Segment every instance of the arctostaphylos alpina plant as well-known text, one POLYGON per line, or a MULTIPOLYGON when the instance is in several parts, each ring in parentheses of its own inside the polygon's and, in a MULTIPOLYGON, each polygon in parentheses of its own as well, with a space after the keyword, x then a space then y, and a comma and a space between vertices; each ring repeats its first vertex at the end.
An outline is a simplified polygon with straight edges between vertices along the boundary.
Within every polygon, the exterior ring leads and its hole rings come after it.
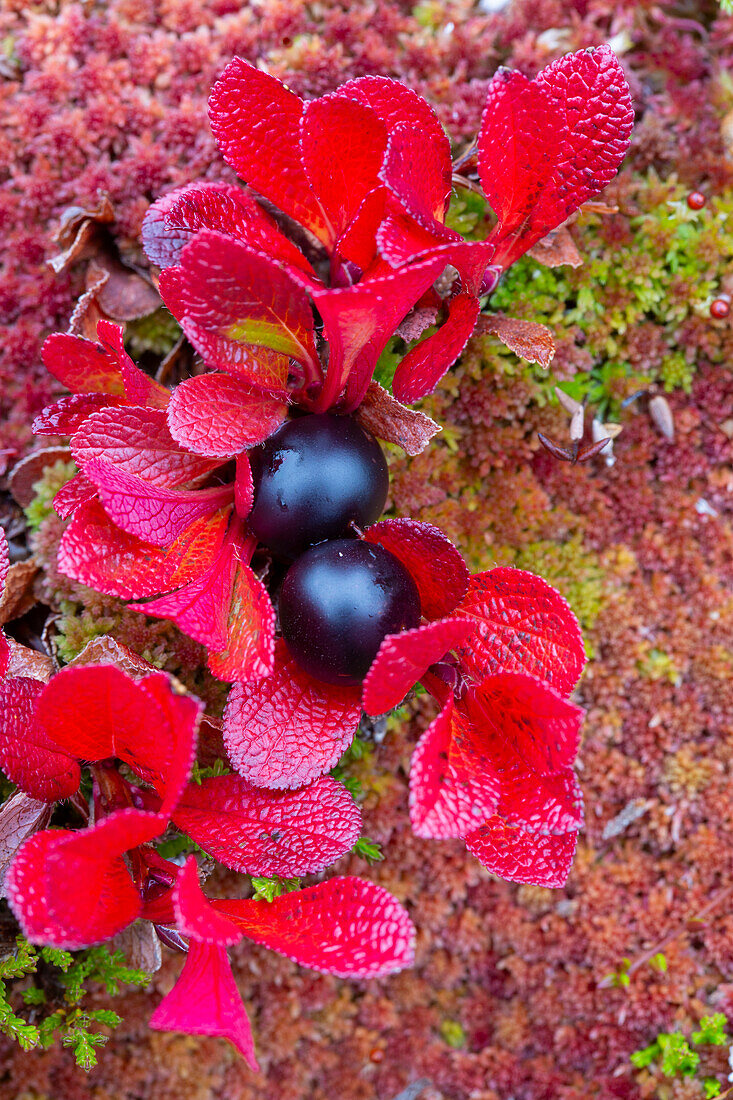
POLYGON ((460 837, 488 869, 512 881, 560 887, 567 879, 583 814, 574 771, 582 711, 568 700, 585 662, 579 626, 566 601, 539 576, 500 568, 472 576, 460 553, 438 528, 406 518, 380 519, 388 493, 388 468, 379 438, 418 453, 438 427, 405 404, 430 393, 466 344, 487 296, 508 266, 613 178, 628 145, 633 113, 621 68, 608 46, 563 57, 533 79, 501 70, 490 82, 475 157, 480 185, 497 218, 485 241, 466 240, 445 225, 454 172, 448 141, 430 105, 397 81, 365 76, 306 104, 277 80, 237 58, 226 68, 210 99, 211 125, 224 157, 248 187, 196 182, 158 199, 145 218, 142 244, 160 274, 160 294, 202 360, 202 371, 167 390, 131 362, 119 327, 102 319, 95 342, 72 333, 49 336, 42 355, 49 370, 73 392, 37 417, 38 434, 68 435, 78 473, 53 499, 56 512, 69 521, 58 550, 58 569, 72 579, 128 601, 135 611, 171 621, 207 648, 209 670, 232 686, 224 717, 224 745, 236 774, 189 782, 200 705, 152 670, 135 681, 110 667, 61 670, 46 687, 7 682, 0 759, 12 779, 36 797, 61 797, 78 788, 80 762, 92 769, 94 824, 81 831, 42 831, 24 842, 8 874, 11 903, 30 941, 71 947, 98 942, 140 917, 190 951, 179 983, 154 1014, 153 1026, 226 1035, 253 1064, 251 1037, 226 959, 226 947, 245 935, 320 970, 364 978, 409 964, 412 926, 399 904, 372 883, 336 878, 268 902, 209 900, 201 893, 193 857, 181 868, 157 853, 153 844, 172 823, 222 864, 250 875, 300 876, 322 870, 352 846, 360 828, 359 807, 328 774, 351 743, 363 711, 378 716, 398 705, 419 681, 441 708, 415 749, 410 775, 410 820, 419 837, 460 837), (439 326, 404 356, 389 394, 372 380, 378 357, 407 316, 412 339, 421 337, 426 315, 439 326), (166 735, 152 738, 141 715, 155 707, 166 735), (83 873, 92 894, 83 903, 70 887, 83 873), (23 692, 24 723, 10 718, 23 692))

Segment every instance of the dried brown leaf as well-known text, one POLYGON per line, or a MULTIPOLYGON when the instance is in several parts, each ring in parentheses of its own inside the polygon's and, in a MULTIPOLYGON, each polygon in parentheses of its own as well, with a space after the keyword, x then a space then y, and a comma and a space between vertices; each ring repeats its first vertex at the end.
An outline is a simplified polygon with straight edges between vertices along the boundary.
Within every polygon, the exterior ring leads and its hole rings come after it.
POLYGON ((90 640, 78 655, 68 663, 73 666, 81 666, 101 664, 113 665, 131 676, 137 676, 146 675, 152 671, 158 671, 154 666, 127 647, 116 641, 113 637, 106 635, 101 635, 90 640))
POLYGON ((407 342, 416 340, 432 325, 436 323, 438 315, 438 309, 431 307, 426 308, 414 308, 403 320, 396 330, 397 335, 407 342))
POLYGON ((0 626, 19 617, 35 605, 37 601, 33 593, 33 582, 40 568, 33 558, 10 565, 6 580, 5 590, 0 597, 0 626))
POLYGON ((552 268, 564 265, 575 267, 582 266, 583 260, 567 227, 563 225, 549 233, 530 249, 528 254, 539 263, 552 268))
POLYGON ((669 441, 674 441, 675 435, 674 421, 672 411, 666 398, 660 395, 656 395, 649 401, 649 413, 653 422, 662 435, 669 441))
POLYGON ((6 638, 10 650, 8 672, 9 677, 24 677, 38 680, 47 683, 55 672, 55 667, 53 659, 45 653, 24 646, 11 638, 6 638))
POLYGON ((113 947, 122 951, 129 966, 135 969, 141 969, 148 973, 154 973, 159 970, 162 963, 161 943, 152 924, 144 920, 137 920, 115 936, 112 941, 113 947))
POLYGON ((0 896, 4 896, 4 881, 7 870, 18 848, 32 834, 46 827, 50 821, 53 805, 36 800, 18 790, 0 808, 0 896))
POLYGON ((496 335, 504 344, 519 356, 529 362, 535 362, 546 368, 553 359, 555 352, 553 335, 547 327, 539 323, 508 317, 502 313, 483 315, 479 318, 476 328, 476 332, 496 335))
POLYGON ((108 272, 101 272, 92 284, 87 283, 87 290, 79 299, 71 316, 68 331, 71 335, 78 335, 96 341, 97 326, 98 321, 106 317, 99 305, 97 295, 109 278, 108 272))
POLYGON ((28 507, 35 495, 33 488, 34 484, 42 478, 44 470, 58 461, 71 461, 71 453, 69 447, 47 447, 35 450, 15 465, 9 476, 8 483, 9 488, 16 502, 23 508, 28 507))
POLYGON ((372 380, 362 403, 356 413, 356 418, 362 426, 381 439, 399 446, 410 456, 417 455, 424 450, 431 438, 443 429, 438 424, 425 414, 404 406, 376 382, 372 380))
POLYGON ((108 278, 96 289, 96 297, 99 306, 104 313, 116 321, 124 322, 146 316, 158 309, 163 302, 154 286, 141 275, 124 265, 118 260, 107 253, 102 253, 94 257, 87 271, 87 285, 95 285, 105 272, 108 278))

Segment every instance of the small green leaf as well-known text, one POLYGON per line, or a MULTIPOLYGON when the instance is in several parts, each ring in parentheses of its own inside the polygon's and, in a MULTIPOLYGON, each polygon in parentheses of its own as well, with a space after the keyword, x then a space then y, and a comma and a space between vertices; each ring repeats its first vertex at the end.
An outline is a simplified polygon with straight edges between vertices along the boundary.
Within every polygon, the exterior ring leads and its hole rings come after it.
POLYGON ((654 1042, 649 1046, 633 1053, 630 1057, 630 1062, 638 1069, 645 1068, 653 1062, 659 1056, 660 1050, 658 1043, 654 1042))
POLYGON ((702 1081, 705 1100, 710 1100, 721 1095, 722 1089, 717 1079, 710 1077, 706 1077, 702 1081))
POLYGON ((700 1029, 692 1034, 692 1042, 698 1045, 703 1044, 720 1046, 728 1044, 730 1040, 726 1033, 727 1017, 721 1013, 716 1013, 710 1016, 703 1017, 700 1021, 700 1029))
POLYGON ((377 842, 372 841, 368 838, 362 837, 357 841, 352 850, 353 853, 364 858, 367 862, 372 863, 384 860, 385 857, 381 850, 381 845, 377 842))

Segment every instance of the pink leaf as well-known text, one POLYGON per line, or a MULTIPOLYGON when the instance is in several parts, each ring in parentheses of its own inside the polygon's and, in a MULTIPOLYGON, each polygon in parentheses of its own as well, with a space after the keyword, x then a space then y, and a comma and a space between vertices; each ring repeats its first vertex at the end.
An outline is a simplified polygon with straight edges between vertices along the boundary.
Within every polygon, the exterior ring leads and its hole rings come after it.
POLYGON ((384 125, 370 107, 343 97, 337 93, 307 102, 302 117, 300 138, 302 159, 306 174, 336 238, 340 237, 355 217, 366 196, 379 185, 378 175, 387 141, 387 133, 384 125))
POLYGON ((78 789, 81 775, 76 757, 83 755, 75 750, 72 754, 63 751, 56 742, 34 719, 34 706, 44 686, 40 681, 19 677, 0 683, 0 765, 7 778, 33 798, 49 803, 70 796, 78 789))
POLYGON ((68 519, 80 505, 93 500, 98 496, 96 488, 83 474, 79 473, 71 478, 55 495, 52 503, 54 510, 61 519, 68 519))
POLYGON ((489 870, 500 877, 512 881, 547 887, 563 887, 567 881, 577 841, 577 833, 572 833, 562 836, 541 836, 507 824, 498 816, 493 816, 476 831, 465 838, 468 849, 489 870))
POLYGON ((200 786, 189 784, 174 814, 176 825, 219 862, 242 873, 261 876, 296 877, 321 871, 350 850, 358 839, 361 827, 361 813, 347 789, 329 777, 323 777, 311 785, 295 792, 279 793, 254 787, 237 774, 203 780, 200 786))
POLYGON ((119 932, 140 915, 141 901, 122 856, 127 851, 160 835, 166 827, 165 816, 130 809, 116 812, 90 828, 73 833, 63 830, 52 830, 35 834, 21 847, 6 876, 7 897, 25 935, 32 943, 43 943, 74 950, 102 942, 119 932))
POLYGON ((495 758, 508 768, 515 759, 538 774, 548 774, 572 765, 577 754, 583 710, 566 700, 547 683, 522 673, 502 672, 489 676, 466 692, 462 704, 478 737, 472 748, 474 752, 479 740, 489 747, 495 758))
POLYGON ((109 407, 116 407, 128 404, 126 398, 113 396, 102 393, 74 394, 61 398, 54 404, 48 406, 33 420, 33 432, 37 435, 49 435, 70 436, 79 429, 87 418, 93 413, 109 407))
POLYGON ((224 738, 230 761, 243 777, 258 786, 273 788, 292 788, 301 786, 322 775, 334 765, 351 742, 361 714, 358 688, 333 686, 314 680, 291 659, 281 642, 276 649, 274 671, 271 676, 247 683, 235 684, 230 694, 224 721, 224 738))
POLYGON ((446 618, 425 624, 398 634, 386 635, 364 681, 362 705, 367 714, 374 715, 385 713, 399 704, 430 667, 469 635, 473 628, 469 620, 446 618))
POLYGON ((57 558, 57 568, 62 574, 99 591, 125 599, 140 598, 158 593, 170 587, 169 580, 173 568, 164 550, 120 530, 109 518, 99 502, 95 500, 78 505, 60 543, 57 558))
POLYGON ((225 681, 238 681, 253 680, 270 674, 273 663, 275 615, 268 593, 263 584, 248 566, 241 565, 236 573, 229 612, 226 643, 223 648, 216 652, 209 651, 208 666, 213 675, 225 681))
POLYGON ((566 600, 542 578, 527 572, 509 568, 499 568, 473 576, 467 596, 456 610, 458 614, 476 619, 477 631, 459 651, 462 666, 471 677, 480 678, 488 672, 504 670, 525 672, 548 682, 563 695, 568 695, 575 686, 585 663, 585 654, 579 625, 566 600))
POLYGON ((85 464, 95 459, 101 459, 112 464, 126 473, 138 476, 150 484, 168 488, 183 484, 207 473, 221 463, 214 460, 187 452, 171 437, 164 411, 129 407, 101 411, 89 417, 72 438, 72 452, 77 465, 83 470, 85 464))
POLYGON ((246 519, 252 509, 254 493, 252 470, 248 455, 244 452, 237 457, 235 481, 235 510, 240 519, 246 519))
MULTIPOLYGON (((311 308, 304 290, 284 266, 238 241, 214 231, 201 230, 183 250, 177 271, 180 282, 179 290, 184 314, 179 320, 190 339, 211 365, 232 369, 231 364, 210 358, 209 335, 234 345, 242 344, 268 349, 282 356, 294 358, 312 371, 320 370, 315 345, 311 308)), ((263 375, 260 384, 263 388, 277 390, 279 379, 263 375)))
POLYGON ((150 1027, 157 1030, 177 1031, 194 1035, 210 1035, 228 1039, 253 1070, 258 1070, 249 1022, 231 971, 225 948, 193 940, 177 983, 156 1009, 150 1020, 150 1027))
POLYGON ((216 911, 202 891, 199 880, 197 863, 195 857, 189 855, 182 869, 177 876, 174 888, 173 899, 177 928, 181 934, 197 942, 212 943, 223 947, 235 944, 242 938, 242 934, 233 923, 216 911))
POLYGON ((398 400, 409 404, 432 392, 448 369, 461 353, 472 333, 479 313, 479 300, 471 294, 461 293, 450 301, 448 318, 438 331, 421 342, 407 353, 398 366, 393 381, 393 391, 398 400))
POLYGON ((341 977, 371 978, 391 973, 411 965, 413 960, 415 931, 407 912, 390 893, 375 883, 350 877, 338 877, 301 891, 282 895, 271 902, 246 900, 214 902, 215 907, 236 923, 245 936, 284 955, 305 966, 341 977))
POLYGON ((531 82, 519 72, 500 70, 490 81, 478 142, 479 174, 484 191, 499 220, 491 236, 497 243, 495 262, 507 267, 548 232, 559 225, 586 200, 599 193, 615 175, 628 148, 634 118, 628 87, 618 60, 607 44, 558 58, 531 82))
POLYGON ((85 476, 97 486, 101 501, 108 515, 122 530, 157 546, 168 547, 198 520, 212 515, 233 501, 233 491, 230 485, 198 490, 186 490, 170 489, 149 483, 105 461, 94 459, 84 466, 85 476))
POLYGON ((443 532, 429 524, 405 518, 383 520, 371 526, 364 535, 367 541, 382 545, 403 563, 417 585, 420 596, 422 613, 427 619, 439 618, 450 614, 462 600, 468 590, 470 575, 467 565, 458 551, 443 532))
POLYGON ((495 813, 498 806, 501 785, 499 776, 488 756, 479 762, 464 761, 458 748, 459 743, 465 740, 469 719, 457 709, 451 696, 447 704, 421 738, 413 753, 410 774, 410 818, 413 830, 417 836, 441 839, 462 836, 472 831, 489 816, 495 813))
POLYGON ((328 246, 334 242, 333 232, 307 179, 300 156, 300 125, 304 107, 303 101, 279 81, 240 58, 233 58, 214 87, 209 102, 209 113, 214 136, 225 159, 243 180, 310 231, 328 246))
POLYGON ((150 261, 162 268, 177 264, 183 248, 201 228, 216 230, 236 238, 279 261, 293 266, 312 276, 312 269, 303 255, 279 230, 275 222, 251 195, 240 188, 224 183, 194 183, 170 192, 155 202, 146 213, 142 229, 143 246, 150 261))
POLYGON ((225 458, 239 454, 244 448, 260 442, 269 436, 285 419, 287 408, 284 400, 253 391, 249 385, 238 377, 224 374, 208 374, 187 379, 175 388, 168 411, 168 424, 173 438, 183 446, 202 455, 225 458))

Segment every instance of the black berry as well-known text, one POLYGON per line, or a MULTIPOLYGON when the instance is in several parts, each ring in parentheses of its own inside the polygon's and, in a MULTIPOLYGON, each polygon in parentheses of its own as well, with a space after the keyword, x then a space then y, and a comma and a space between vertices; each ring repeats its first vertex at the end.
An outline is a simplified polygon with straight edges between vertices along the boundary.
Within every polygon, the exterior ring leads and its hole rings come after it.
POLYGON ((261 542, 277 553, 287 557, 295 557, 310 545, 345 535, 351 522, 362 528, 375 521, 383 511, 388 489, 388 469, 382 449, 376 439, 350 418, 317 413, 289 421, 275 432, 265 443, 250 452, 254 485, 254 502, 248 523, 261 542))
POLYGON ((284 639, 293 657, 304 670, 317 679, 336 684, 357 684, 363 680, 385 636, 418 626, 421 614, 419 593, 412 578, 400 561, 383 547, 355 539, 341 539, 320 544, 305 552, 288 570, 280 594, 280 621, 284 639))

